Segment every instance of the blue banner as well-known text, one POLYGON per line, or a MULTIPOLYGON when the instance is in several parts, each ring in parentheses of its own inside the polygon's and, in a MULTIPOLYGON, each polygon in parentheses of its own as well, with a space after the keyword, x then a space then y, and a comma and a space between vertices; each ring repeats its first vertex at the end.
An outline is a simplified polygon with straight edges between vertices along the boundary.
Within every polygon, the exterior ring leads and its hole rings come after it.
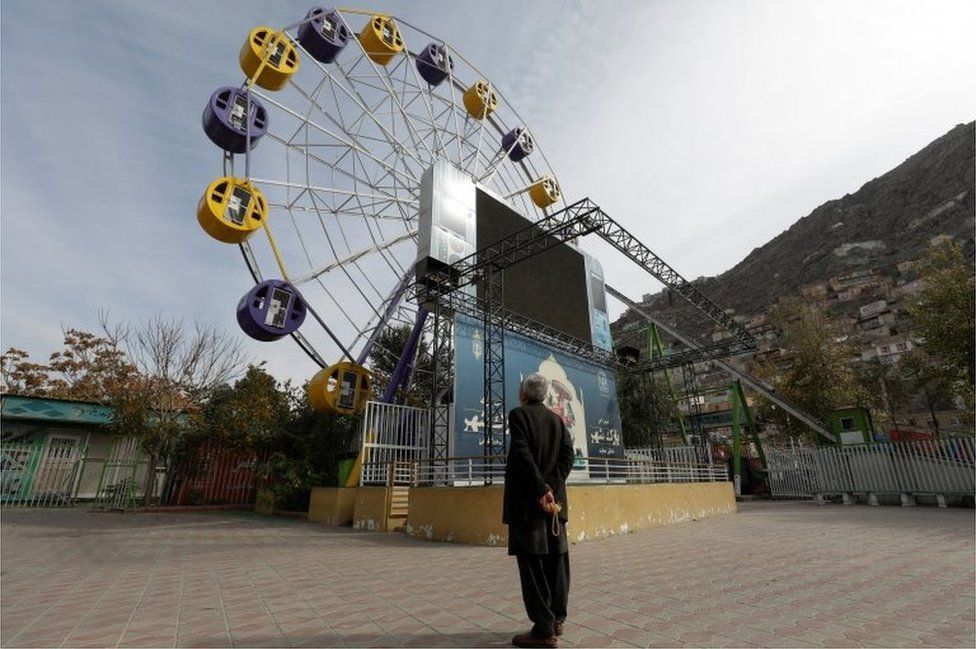
MULTIPOLYGON (((583 469, 586 465, 584 458, 622 458, 624 454, 614 374, 612 369, 570 355, 510 332, 505 332, 506 409, 510 410, 519 405, 518 398, 519 385, 524 377, 537 371, 550 381, 546 405, 563 419, 573 439, 577 457, 576 468, 583 469)), ((484 370, 483 328, 480 321, 458 315, 455 320, 455 432, 453 456, 483 456, 484 432, 483 410, 484 370)), ((599 468, 595 462, 589 474, 594 477, 599 468)))

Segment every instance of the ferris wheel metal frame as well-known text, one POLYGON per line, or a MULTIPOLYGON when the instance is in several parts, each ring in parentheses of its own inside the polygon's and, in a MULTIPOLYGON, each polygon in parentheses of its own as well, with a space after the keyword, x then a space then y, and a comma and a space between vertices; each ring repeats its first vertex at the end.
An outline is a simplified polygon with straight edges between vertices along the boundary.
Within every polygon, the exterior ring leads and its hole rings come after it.
MULTIPOLYGON (((249 335, 263 341, 290 335, 318 366, 330 369, 344 364, 361 372, 356 394, 370 392, 364 366, 377 348, 400 359, 382 400, 389 400, 399 381, 409 377, 419 338, 428 340, 434 378, 430 399, 432 455, 436 458, 447 455, 450 418, 450 402, 441 396, 450 388, 453 313, 464 312, 455 294, 444 309, 438 299, 431 319, 411 289, 418 248, 420 178, 437 160, 448 160, 486 191, 532 221, 540 222, 542 234, 558 232, 549 228, 584 225, 734 335, 734 346, 703 347, 678 332, 670 332, 689 347, 683 362, 732 356, 755 347, 752 337, 690 283, 586 199, 567 206, 550 165, 524 120, 481 70, 447 42, 401 18, 375 11, 313 8, 300 20, 278 30, 260 26, 250 32, 239 56, 245 80, 238 88, 217 88, 204 114, 204 130, 223 151, 223 176, 209 186, 197 209, 203 229, 221 241, 238 244, 255 286, 238 305, 238 321, 249 335), (275 287, 293 289, 296 298, 285 315, 294 321, 282 336, 253 320, 257 311, 267 316, 275 287), (412 327, 407 347, 404 351, 383 349, 379 334, 392 324, 412 327), (218 114, 227 128, 233 108, 243 113, 243 126, 221 145, 207 124, 218 114), (244 188, 244 205, 231 226, 218 213, 244 188), (325 34, 329 17, 334 47, 317 50, 309 35, 325 34), (307 311, 322 330, 298 329, 307 311), (262 229, 269 245, 258 247, 248 237, 262 229), (261 303, 246 304, 255 289, 265 286, 261 303), (236 155, 243 155, 243 178, 235 175, 236 155), (350 21, 368 18, 358 35, 350 21), (264 273, 268 267, 276 267, 280 280, 264 273), (265 115, 252 135, 255 115, 265 115), (256 138, 270 143, 255 151, 256 138), (348 360, 330 365, 339 353, 348 360), (429 40, 424 50, 413 46, 429 40)), ((485 363, 485 420, 503 429, 504 396, 497 397, 499 378, 504 376, 504 329, 518 326, 545 344, 549 339, 571 353, 600 354, 588 344, 516 319, 501 306, 501 293, 491 284, 505 265, 497 254, 486 271, 485 298, 467 307, 484 318, 487 349, 489 326, 498 331, 497 360, 485 363)), ((641 364, 641 372, 676 364, 676 357, 641 364)), ((606 291, 634 310, 639 308, 609 285, 606 291)), ((350 415, 364 404, 359 399, 354 407, 330 411, 350 415)), ((755 388, 779 404, 778 397, 760 385, 755 388)), ((472 253, 452 266, 463 269, 472 253)), ((606 365, 620 365, 610 352, 606 365)), ((562 237, 569 245, 581 233, 562 237)))
MULTIPOLYGON (((250 114, 255 102, 267 107, 268 123, 261 139, 286 154, 271 174, 262 148, 255 151, 249 128, 243 158, 243 181, 268 193, 268 216, 262 225, 269 246, 262 251, 250 238, 238 243, 247 267, 256 284, 272 277, 264 270, 270 267, 301 294, 309 312, 329 339, 326 345, 306 328, 289 333, 318 366, 327 367, 338 352, 357 365, 365 365, 386 325, 417 325, 419 307, 406 296, 416 259, 420 174, 438 159, 446 159, 472 176, 476 183, 535 221, 564 204, 550 164, 518 113, 478 67, 445 41, 397 16, 360 10, 313 8, 303 19, 277 30, 262 28, 293 48, 302 66, 276 91, 260 87, 258 79, 278 43, 270 40, 256 72, 245 77, 240 89, 246 97, 246 114, 250 114), (335 27, 352 36, 354 18, 367 17, 368 23, 331 63, 319 61, 302 45, 302 32, 324 14, 338 19, 335 27), (392 25, 403 47, 384 64, 376 61, 363 36, 377 17, 392 25), (444 82, 432 85, 422 75, 423 56, 436 45, 447 62, 444 82), (476 85, 486 89, 495 106, 486 103, 480 119, 467 107, 467 96, 476 85), (544 182, 555 183, 555 196, 543 206, 534 203, 533 188, 544 182), (301 220, 317 220, 321 230, 313 241, 301 220), (332 276, 343 276, 345 291, 325 281, 332 276), (526 145, 529 151, 516 160, 511 151, 526 145), (318 245, 328 249, 324 256, 312 248, 318 245), (416 47, 422 40, 430 40, 423 50, 416 47)), ((223 176, 236 179, 240 161, 226 149, 223 154, 223 176)), ((431 325, 425 333, 434 339, 431 325)))

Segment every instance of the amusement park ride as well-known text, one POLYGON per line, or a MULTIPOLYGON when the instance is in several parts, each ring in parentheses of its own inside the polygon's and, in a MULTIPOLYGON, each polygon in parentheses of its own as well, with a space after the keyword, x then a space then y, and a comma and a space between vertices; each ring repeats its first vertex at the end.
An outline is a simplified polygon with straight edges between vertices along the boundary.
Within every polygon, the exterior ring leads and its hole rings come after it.
POLYGON ((388 403, 411 379, 419 348, 431 349, 434 379, 430 403, 429 449, 432 459, 444 459, 457 450, 462 421, 481 435, 479 445, 486 458, 505 454, 505 409, 513 401, 506 372, 536 371, 535 365, 511 366, 526 354, 564 370, 575 366, 579 387, 553 396, 551 403, 580 414, 584 457, 593 451, 587 440, 618 440, 600 452, 623 455, 612 375, 617 371, 647 374, 709 359, 832 441, 827 428, 724 359, 755 351, 756 341, 742 326, 588 198, 566 204, 555 175, 531 131, 486 76, 446 42, 403 20, 379 13, 315 7, 297 22, 281 29, 259 26, 250 31, 238 55, 244 83, 216 88, 203 113, 203 131, 223 153, 223 174, 208 185, 197 207, 201 227, 216 240, 238 246, 255 285, 239 299, 236 320, 247 335, 264 342, 290 336, 321 369, 309 380, 308 399, 315 410, 335 414, 361 413, 374 390, 388 403), (605 283, 600 263, 578 246, 583 237, 598 237, 732 335, 721 344, 702 346, 605 283), (612 348, 606 299, 607 293, 686 347, 678 353, 637 355, 612 348), (388 326, 409 326, 411 334, 387 385, 377 387, 368 365, 388 326), (472 332, 471 349, 483 372, 459 376, 461 360, 454 356, 461 326, 472 332), (480 382, 480 402, 461 413, 460 391, 480 382), (257 231, 262 230, 268 246, 254 245, 257 231))

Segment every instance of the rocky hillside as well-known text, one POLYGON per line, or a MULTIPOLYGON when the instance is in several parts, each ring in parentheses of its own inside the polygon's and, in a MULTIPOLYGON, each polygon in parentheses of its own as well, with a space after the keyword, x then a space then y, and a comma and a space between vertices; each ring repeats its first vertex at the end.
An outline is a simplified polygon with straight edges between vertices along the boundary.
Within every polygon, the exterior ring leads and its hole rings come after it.
MULTIPOLYGON (((971 260, 974 253, 974 157, 976 130, 973 123, 958 125, 889 172, 865 184, 858 191, 822 205, 764 245, 755 249, 732 269, 716 277, 696 280, 696 285, 719 305, 746 316, 762 313, 780 298, 795 293, 802 287, 869 268, 895 277, 898 263, 919 258, 933 237, 946 234, 963 244, 971 260)), ((712 325, 679 298, 669 296, 666 291, 651 296, 645 303, 654 312, 705 340, 712 334, 712 325)), ((638 318, 627 312, 613 325, 616 334, 638 318)))

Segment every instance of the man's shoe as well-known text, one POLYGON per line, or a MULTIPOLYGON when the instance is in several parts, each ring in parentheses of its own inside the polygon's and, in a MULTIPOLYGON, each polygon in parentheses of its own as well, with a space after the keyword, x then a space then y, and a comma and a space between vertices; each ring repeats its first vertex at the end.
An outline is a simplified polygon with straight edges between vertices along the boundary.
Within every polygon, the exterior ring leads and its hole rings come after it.
POLYGON ((536 647, 549 648, 553 648, 557 647, 557 639, 555 635, 546 638, 542 638, 534 636, 530 633, 524 633, 513 637, 511 642, 514 646, 519 647, 538 648, 536 647))
POLYGON ((563 622, 557 621, 554 624, 554 630, 555 636, 563 636, 563 622))

